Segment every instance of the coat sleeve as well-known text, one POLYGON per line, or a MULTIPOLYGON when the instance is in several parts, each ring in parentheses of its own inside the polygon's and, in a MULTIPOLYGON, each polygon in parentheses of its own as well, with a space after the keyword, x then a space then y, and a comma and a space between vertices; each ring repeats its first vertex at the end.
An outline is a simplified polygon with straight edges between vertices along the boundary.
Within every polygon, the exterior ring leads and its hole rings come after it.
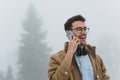
POLYGON ((48 74, 49 80, 69 80, 71 69, 71 65, 64 61, 64 59, 61 63, 55 59, 57 58, 52 56, 50 59, 48 69, 48 74))
POLYGON ((107 74, 107 71, 103 61, 101 57, 99 55, 99 59, 101 64, 100 63, 102 74, 102 80, 110 80, 110 78, 107 74))

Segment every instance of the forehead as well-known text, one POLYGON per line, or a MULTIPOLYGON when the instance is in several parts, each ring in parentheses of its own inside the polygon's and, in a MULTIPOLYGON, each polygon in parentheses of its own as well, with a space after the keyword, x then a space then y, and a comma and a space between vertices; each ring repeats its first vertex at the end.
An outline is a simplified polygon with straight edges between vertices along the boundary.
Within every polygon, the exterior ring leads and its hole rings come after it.
POLYGON ((85 27, 85 22, 81 21, 76 21, 72 23, 72 28, 81 27, 85 27))

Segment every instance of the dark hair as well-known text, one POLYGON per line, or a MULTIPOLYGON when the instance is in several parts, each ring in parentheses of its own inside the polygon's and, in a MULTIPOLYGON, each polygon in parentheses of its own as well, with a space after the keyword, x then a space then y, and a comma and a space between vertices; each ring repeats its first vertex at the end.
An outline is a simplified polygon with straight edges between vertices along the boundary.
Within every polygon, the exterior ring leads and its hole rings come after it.
POLYGON ((65 22, 64 27, 65 31, 68 30, 70 30, 72 26, 72 23, 76 21, 81 21, 85 22, 85 18, 81 15, 77 15, 75 16, 74 16, 70 18, 65 22))

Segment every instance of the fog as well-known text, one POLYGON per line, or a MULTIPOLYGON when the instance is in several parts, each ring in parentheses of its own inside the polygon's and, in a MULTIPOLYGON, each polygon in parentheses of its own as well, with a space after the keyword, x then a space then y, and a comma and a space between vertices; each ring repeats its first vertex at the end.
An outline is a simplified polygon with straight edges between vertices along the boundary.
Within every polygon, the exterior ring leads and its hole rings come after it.
POLYGON ((118 0, 98 0, 100 1, 94 0, 58 0, 8 0, 0 0, 0 51, 0 71, 7 72, 7 68, 10 64, 13 70, 13 74, 16 75, 18 71, 17 61, 18 59, 17 54, 18 56, 18 48, 20 45, 19 41, 21 38, 21 34, 23 31, 22 27, 22 23, 27 17, 27 11, 31 3, 34 7, 37 12, 39 17, 42 21, 42 26, 43 30, 47 32, 46 36, 45 41, 48 45, 48 46, 52 48, 52 51, 49 52, 49 55, 53 54, 64 48, 64 42, 68 41, 65 35, 64 26, 65 21, 70 17, 79 14, 83 15, 86 19, 86 24, 90 29, 90 30, 87 37, 87 43, 91 44, 96 46, 96 52, 101 56, 104 61, 107 71, 111 78, 111 80, 119 80, 120 66, 120 60, 119 55, 120 57, 120 52, 119 48, 120 48, 119 44, 120 38, 120 31, 119 33, 120 27, 120 8, 120 1, 118 0))

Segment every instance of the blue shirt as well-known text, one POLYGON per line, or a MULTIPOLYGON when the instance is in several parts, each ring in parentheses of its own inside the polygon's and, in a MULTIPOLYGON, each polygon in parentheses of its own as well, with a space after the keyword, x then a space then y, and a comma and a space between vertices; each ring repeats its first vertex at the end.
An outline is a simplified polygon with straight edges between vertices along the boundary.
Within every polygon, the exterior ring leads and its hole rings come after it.
POLYGON ((75 58, 80 71, 82 75, 82 80, 96 80, 94 78, 94 74, 92 65, 90 60, 88 54, 86 55, 79 56, 75 55, 75 58))

